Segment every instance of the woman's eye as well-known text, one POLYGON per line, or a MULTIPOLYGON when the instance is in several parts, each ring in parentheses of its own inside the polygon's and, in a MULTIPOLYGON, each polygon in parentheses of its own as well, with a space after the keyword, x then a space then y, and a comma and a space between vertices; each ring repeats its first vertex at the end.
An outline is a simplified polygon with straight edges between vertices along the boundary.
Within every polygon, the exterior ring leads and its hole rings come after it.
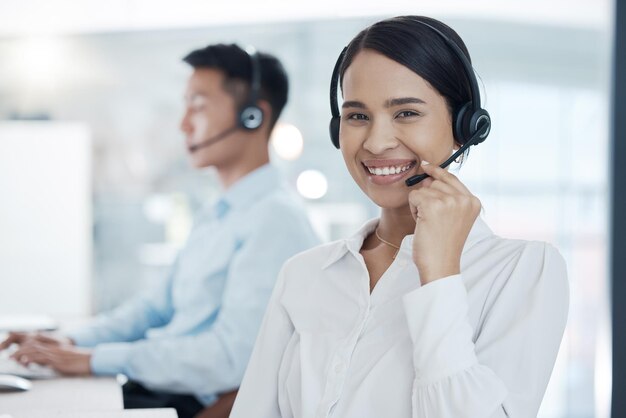
POLYGON ((348 119, 355 120, 368 120, 368 118, 366 115, 358 113, 356 113, 348 115, 348 119))
POLYGON ((402 111, 397 114, 396 117, 403 118, 405 118, 417 116, 421 115, 417 112, 408 110, 409 111, 402 111))

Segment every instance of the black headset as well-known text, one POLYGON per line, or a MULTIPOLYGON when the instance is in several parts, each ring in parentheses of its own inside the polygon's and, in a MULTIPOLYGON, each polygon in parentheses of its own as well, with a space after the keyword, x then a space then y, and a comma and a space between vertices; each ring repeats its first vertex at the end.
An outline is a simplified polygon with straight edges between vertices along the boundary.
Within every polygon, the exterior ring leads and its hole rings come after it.
MULTIPOLYGON (((470 100, 462 106, 456 113, 453 120, 453 132, 455 140, 463 146, 440 166, 444 168, 471 146, 481 143, 486 139, 490 131, 491 120, 488 112, 481 107, 480 92, 473 68, 467 57, 456 43, 436 28, 429 24, 422 21, 416 21, 437 33, 454 52, 461 62, 470 84, 470 100)), ((339 84, 339 72, 347 50, 345 46, 337 60, 331 77, 330 94, 330 104, 332 117, 330 121, 329 128, 332 143, 338 150, 340 147, 339 138, 340 122, 341 118, 339 110, 337 96, 339 84)), ((428 175, 422 174, 406 179, 406 185, 411 186, 423 180, 428 175)))
POLYGON ((254 130, 258 128, 262 125, 264 116, 263 111, 257 104, 260 95, 261 85, 261 71, 260 58, 256 50, 252 47, 248 47, 243 51, 248 55, 251 65, 251 70, 250 91, 247 100, 238 110, 238 123, 240 127, 246 130, 254 130))

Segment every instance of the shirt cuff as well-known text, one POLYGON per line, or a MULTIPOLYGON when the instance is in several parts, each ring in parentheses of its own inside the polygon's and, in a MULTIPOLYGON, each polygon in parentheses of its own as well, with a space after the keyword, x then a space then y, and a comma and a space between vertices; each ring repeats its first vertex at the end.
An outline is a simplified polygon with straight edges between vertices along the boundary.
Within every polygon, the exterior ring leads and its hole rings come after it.
POLYGON ((414 363, 417 385, 426 385, 460 372, 477 363, 474 345, 472 340, 473 330, 467 319, 468 305, 467 292, 460 275, 453 275, 429 283, 405 295, 403 300, 410 333, 414 347, 414 363))
POLYGON ((90 364, 93 374, 98 375, 108 375, 125 374, 126 372, 128 362, 127 361, 132 347, 132 343, 108 343, 99 345, 93 350, 90 364))

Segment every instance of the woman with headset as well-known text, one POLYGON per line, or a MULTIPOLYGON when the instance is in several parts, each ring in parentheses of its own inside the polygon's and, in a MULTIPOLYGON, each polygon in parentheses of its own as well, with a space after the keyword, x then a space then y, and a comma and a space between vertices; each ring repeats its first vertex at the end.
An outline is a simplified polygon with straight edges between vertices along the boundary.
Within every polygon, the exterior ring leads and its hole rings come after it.
POLYGON ((453 30, 437 20, 413 15, 380 21, 359 33, 343 51, 337 62, 331 86, 331 140, 341 150, 348 170, 364 193, 381 208, 381 217, 365 224, 353 237, 314 248, 294 257, 283 266, 231 417, 450 418, 536 417, 562 339, 568 311, 568 286, 564 261, 556 249, 545 243, 506 239, 495 236, 478 216, 482 205, 458 178, 445 169, 450 161, 487 137, 490 125, 489 114, 481 107, 477 84, 465 44, 453 30), (344 97, 340 111, 335 93, 339 85, 344 97))

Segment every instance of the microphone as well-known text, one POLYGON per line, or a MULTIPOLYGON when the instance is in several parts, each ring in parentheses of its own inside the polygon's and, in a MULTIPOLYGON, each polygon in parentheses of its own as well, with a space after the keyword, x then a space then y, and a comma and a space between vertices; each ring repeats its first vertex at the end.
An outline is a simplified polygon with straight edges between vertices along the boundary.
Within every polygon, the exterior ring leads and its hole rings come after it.
MULTIPOLYGON (((464 144, 454 153, 445 161, 440 165, 441 168, 445 168, 448 166, 471 146, 480 142, 485 138, 481 137, 490 129, 489 123, 485 123, 470 137, 468 141, 464 144)), ((424 173, 422 174, 414 175, 406 180, 405 183, 408 187, 414 186, 430 176, 424 173)))
POLYGON ((235 125, 225 130, 218 134, 199 143, 189 146, 189 151, 193 153, 198 150, 213 144, 225 138, 232 133, 238 129, 239 129, 239 125, 235 125))

